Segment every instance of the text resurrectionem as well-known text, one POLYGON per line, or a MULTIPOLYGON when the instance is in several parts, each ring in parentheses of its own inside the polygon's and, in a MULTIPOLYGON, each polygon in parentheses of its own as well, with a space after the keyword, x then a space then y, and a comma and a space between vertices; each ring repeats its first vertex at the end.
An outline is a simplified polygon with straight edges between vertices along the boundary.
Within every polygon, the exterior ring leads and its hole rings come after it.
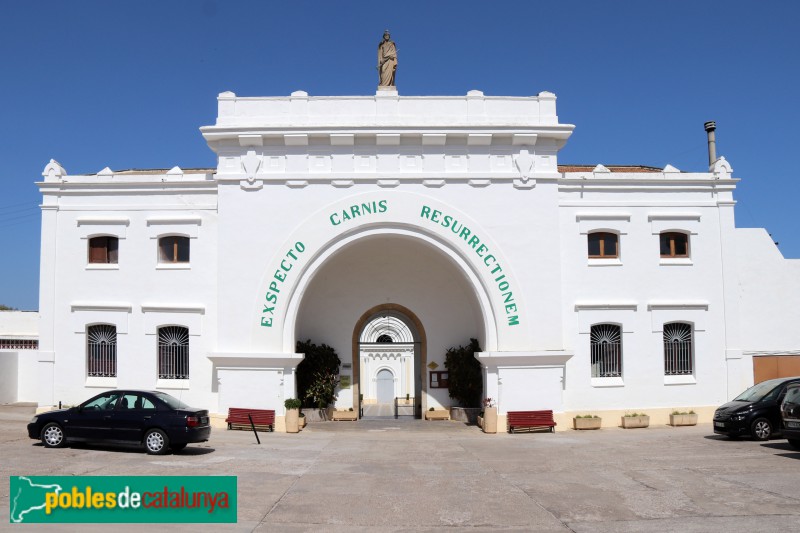
POLYGON ((481 259, 484 265, 489 269, 497 288, 501 295, 509 326, 515 326, 519 324, 518 308, 512 291, 503 269, 496 256, 492 254, 490 248, 469 228, 452 216, 426 206, 422 206, 420 217, 430 221, 450 230, 455 236, 463 240, 481 259))

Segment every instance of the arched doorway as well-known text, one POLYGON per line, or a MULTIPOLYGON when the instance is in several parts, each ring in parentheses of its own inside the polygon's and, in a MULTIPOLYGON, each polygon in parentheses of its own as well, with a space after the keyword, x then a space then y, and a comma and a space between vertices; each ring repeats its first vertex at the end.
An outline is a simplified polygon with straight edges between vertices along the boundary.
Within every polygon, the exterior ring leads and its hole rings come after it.
POLYGON ((422 391, 421 338, 418 327, 410 317, 411 311, 400 306, 390 304, 372 308, 360 318, 353 333, 358 334, 357 345, 354 349, 354 373, 358 378, 360 396, 358 400, 363 418, 398 416, 419 417, 421 413, 420 402, 422 391))
POLYGON ((391 405, 396 396, 395 387, 395 374, 390 370, 385 368, 378 371, 376 375, 376 399, 378 405, 391 405))

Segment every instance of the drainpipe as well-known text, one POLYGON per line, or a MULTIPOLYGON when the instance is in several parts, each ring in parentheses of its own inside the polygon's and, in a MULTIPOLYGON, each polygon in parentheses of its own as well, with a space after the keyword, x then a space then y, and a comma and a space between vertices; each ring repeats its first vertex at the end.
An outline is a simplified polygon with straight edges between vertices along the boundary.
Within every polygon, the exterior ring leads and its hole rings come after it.
POLYGON ((711 166, 715 163, 717 159, 716 154, 716 146, 715 135, 716 125, 715 121, 709 121, 704 123, 704 127, 708 137, 708 146, 709 166, 711 166))

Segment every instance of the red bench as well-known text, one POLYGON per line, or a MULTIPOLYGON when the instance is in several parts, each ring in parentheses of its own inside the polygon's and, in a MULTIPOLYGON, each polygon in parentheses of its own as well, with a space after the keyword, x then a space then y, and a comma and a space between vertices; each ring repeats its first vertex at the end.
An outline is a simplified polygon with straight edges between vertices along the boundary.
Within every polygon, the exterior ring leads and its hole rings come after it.
POLYGON ((275 414, 275 410, 268 410, 241 408, 229 408, 227 420, 228 429, 251 429, 250 418, 257 430, 274 432, 275 414))
POLYGON ((548 428, 552 433, 556 424, 553 418, 553 410, 543 410, 541 411, 509 411, 507 414, 507 420, 509 432, 514 433, 516 429, 537 429, 548 428))

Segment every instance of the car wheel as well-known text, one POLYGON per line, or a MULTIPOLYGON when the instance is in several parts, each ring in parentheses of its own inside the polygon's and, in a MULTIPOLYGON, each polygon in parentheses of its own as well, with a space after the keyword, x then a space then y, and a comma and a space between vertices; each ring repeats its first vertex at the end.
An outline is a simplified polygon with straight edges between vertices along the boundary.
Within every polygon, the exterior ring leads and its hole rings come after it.
POLYGON ((178 452, 184 449, 187 445, 186 443, 182 443, 180 444, 172 444, 170 445, 170 449, 174 452, 178 452))
POLYGON ((154 455, 162 455, 168 452, 169 446, 169 439, 163 431, 159 429, 150 429, 145 436, 144 441, 147 453, 154 455))
POLYGON ((63 430, 59 424, 54 422, 52 422, 45 425, 41 433, 41 439, 44 446, 48 448, 58 448, 64 446, 66 441, 63 430))
POLYGON ((796 449, 800 450, 800 439, 788 439, 788 442, 790 446, 796 449))
POLYGON ((772 428, 771 424, 768 419, 762 417, 757 419, 752 423, 751 430, 752 435, 756 440, 760 440, 764 441, 769 439, 772 433, 772 428))

